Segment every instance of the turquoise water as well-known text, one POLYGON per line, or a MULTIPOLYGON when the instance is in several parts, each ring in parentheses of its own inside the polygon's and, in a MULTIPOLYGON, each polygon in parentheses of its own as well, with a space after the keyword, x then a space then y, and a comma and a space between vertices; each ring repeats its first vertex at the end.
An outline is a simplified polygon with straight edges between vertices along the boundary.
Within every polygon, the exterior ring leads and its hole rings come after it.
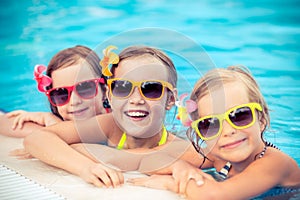
MULTIPOLYGON (((1 27, 0 38, 1 55, 0 60, 0 97, 0 107, 8 111, 16 109, 24 109, 32 111, 49 110, 46 98, 36 90, 36 86, 32 74, 34 65, 40 63, 47 64, 54 53, 64 48, 80 44, 95 48, 104 41, 122 32, 138 28, 153 27, 171 30, 184 35, 203 47, 215 66, 220 67, 236 64, 242 64, 248 66, 258 81, 269 105, 271 110, 271 131, 268 132, 267 137, 284 151, 297 160, 300 166, 300 123, 300 78, 300 24, 299 3, 295 0, 280 0, 242 1, 202 0, 198 2, 188 0, 177 2, 169 0, 137 1, 126 0, 116 1, 85 1, 81 0, 64 2, 52 0, 44 2, 35 0, 29 1, 22 1, 13 0, 0 2, 0 23, 1 27)), ((199 77, 179 64, 178 68, 179 74, 192 83, 199 77)), ((166 42, 169 38, 162 34, 160 39, 166 42)), ((174 47, 181 46, 177 43, 173 43, 174 47)), ((132 38, 133 42, 138 38, 132 38)))

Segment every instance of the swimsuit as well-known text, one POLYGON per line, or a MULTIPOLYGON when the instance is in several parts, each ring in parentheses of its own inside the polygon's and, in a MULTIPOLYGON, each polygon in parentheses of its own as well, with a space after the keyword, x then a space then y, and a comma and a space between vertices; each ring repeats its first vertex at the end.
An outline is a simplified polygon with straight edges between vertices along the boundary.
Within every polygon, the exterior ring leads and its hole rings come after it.
MULTIPOLYGON (((163 130, 161 138, 159 142, 158 141, 158 146, 162 145, 166 143, 168 134, 166 129, 164 125, 163 128, 163 130)), ((124 145, 126 141, 126 134, 125 131, 122 135, 122 136, 116 148, 119 150, 123 149, 124 145)))
MULTIPOLYGON (((227 162, 223 168, 218 172, 217 171, 218 175, 216 176, 221 176, 217 178, 222 180, 225 180, 226 179, 230 169, 231 169, 231 163, 229 162, 227 162)), ((263 150, 258 156, 259 156, 258 158, 264 157, 262 156, 264 155, 266 151, 266 147, 272 147, 278 149, 279 149, 278 147, 270 142, 266 141, 265 144, 265 146, 263 150)))
MULTIPOLYGON (((300 197, 300 188, 299 186, 293 187, 288 187, 276 186, 254 198, 251 198, 251 200, 259 200, 263 199, 267 197, 268 198, 276 196, 276 199, 288 199, 291 197, 300 197)), ((223 181, 226 179, 227 179, 228 174, 231 167, 231 163, 229 162, 228 161, 225 165, 218 173, 216 170, 214 174, 212 174, 214 178, 218 181, 223 181)), ((265 142, 265 147, 263 151, 259 154, 259 158, 260 158, 265 154, 266 148, 267 147, 272 147, 278 149, 280 149, 279 148, 270 142, 265 142)))

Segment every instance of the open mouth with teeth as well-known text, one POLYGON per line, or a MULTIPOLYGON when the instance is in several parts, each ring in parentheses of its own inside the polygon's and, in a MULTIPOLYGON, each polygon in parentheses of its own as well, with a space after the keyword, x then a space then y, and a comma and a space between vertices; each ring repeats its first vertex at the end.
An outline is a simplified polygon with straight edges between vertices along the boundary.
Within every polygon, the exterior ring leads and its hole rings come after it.
POLYGON ((146 111, 136 110, 134 111, 127 111, 126 110, 125 115, 131 118, 139 119, 147 117, 149 114, 150 113, 146 111))

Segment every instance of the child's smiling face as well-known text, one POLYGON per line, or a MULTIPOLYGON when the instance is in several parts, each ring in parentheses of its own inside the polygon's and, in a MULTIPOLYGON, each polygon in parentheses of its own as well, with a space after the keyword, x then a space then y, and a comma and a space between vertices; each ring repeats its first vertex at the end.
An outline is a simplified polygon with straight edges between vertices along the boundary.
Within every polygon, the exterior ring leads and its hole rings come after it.
MULTIPOLYGON (((110 95, 110 100, 113 112, 114 118, 121 129, 125 131, 129 135, 139 138, 147 138, 157 134, 161 130, 166 111, 167 93, 168 89, 165 89, 162 98, 158 100, 153 100, 145 99, 140 93, 139 89, 135 87, 131 95, 126 98, 117 98, 110 95)), ((159 80, 168 82, 168 72, 167 67, 154 57, 150 55, 143 55, 141 56, 128 58, 121 61, 115 71, 114 78, 121 78, 134 81, 153 80, 159 80)))
MULTIPOLYGON (((211 151, 211 155, 212 154, 224 160, 235 162, 240 162, 250 158, 253 161, 255 155, 260 152, 263 147, 263 142, 261 138, 261 133, 263 126, 261 126, 258 119, 256 119, 255 123, 248 128, 238 130, 234 128, 225 120, 223 122, 223 128, 220 136, 216 139, 206 141, 207 145, 208 145, 207 150, 211 151)), ((243 83, 236 81, 232 82, 226 83, 221 87, 214 89, 204 96, 198 101, 198 106, 199 118, 209 115, 216 114, 220 114, 224 113, 231 108, 242 104, 249 103, 249 98, 243 83)))
MULTIPOLYGON (((71 94, 70 101, 66 104, 62 106, 57 106, 58 112, 63 118, 65 120, 86 119, 94 116, 97 114, 101 114, 106 113, 102 103, 103 99, 103 94, 99 85, 98 90, 97 96, 93 98, 89 99, 83 99, 77 95, 74 90, 71 94)), ((76 63, 67 67, 56 70, 52 72, 53 88, 63 87, 67 86, 71 86, 79 82, 92 79, 96 78, 92 73, 89 67, 83 66, 88 64, 80 61, 76 63)))

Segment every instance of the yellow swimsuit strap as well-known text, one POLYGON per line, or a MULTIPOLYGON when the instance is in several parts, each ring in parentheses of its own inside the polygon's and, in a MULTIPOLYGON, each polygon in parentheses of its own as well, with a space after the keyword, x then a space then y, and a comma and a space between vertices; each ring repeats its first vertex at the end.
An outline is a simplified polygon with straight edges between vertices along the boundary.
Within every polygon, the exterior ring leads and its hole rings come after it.
MULTIPOLYGON (((160 141, 158 143, 159 146, 162 145, 166 143, 168 134, 166 129, 164 125, 163 127, 163 131, 160 141)), ((117 146, 117 148, 118 150, 123 149, 124 145, 126 141, 126 133, 124 132, 117 146)))

